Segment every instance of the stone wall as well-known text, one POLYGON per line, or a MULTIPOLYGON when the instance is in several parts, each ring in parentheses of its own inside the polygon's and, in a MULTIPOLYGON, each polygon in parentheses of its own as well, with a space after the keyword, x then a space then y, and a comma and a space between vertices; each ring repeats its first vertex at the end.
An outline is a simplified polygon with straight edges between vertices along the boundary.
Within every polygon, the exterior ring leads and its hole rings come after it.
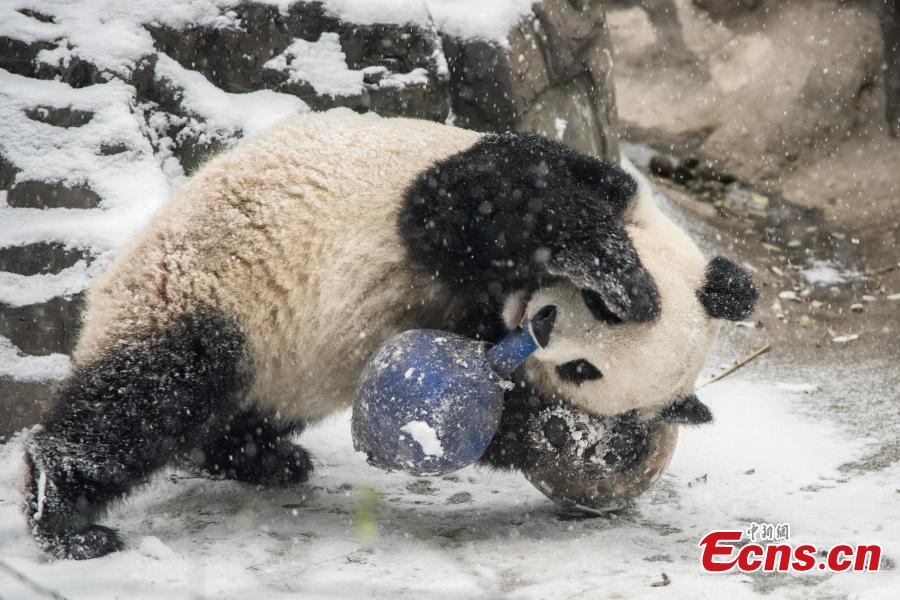
POLYGON ((620 116, 628 137, 662 147, 674 146, 677 151, 690 151, 723 161, 728 170, 747 181, 770 182, 806 159, 830 152, 846 137, 871 122, 884 127, 884 109, 880 106, 885 72, 878 18, 863 1, 820 0, 815 2, 779 2, 775 0, 609 0, 609 19, 617 53, 616 71, 620 116))
MULTIPOLYGON (((140 25, 152 39, 152 49, 114 69, 78 45, 77 36, 0 35, 0 208, 5 216, 0 223, 0 437, 35 421, 55 382, 66 373, 66 357, 76 342, 84 287, 162 199, 162 191, 196 169, 207 158, 252 131, 252 107, 278 106, 281 111, 321 110, 335 107, 436 120, 484 131, 535 130, 587 152, 614 160, 618 156, 609 36, 600 2, 545 0, 517 20, 503 40, 449 34, 434 22, 350 22, 316 2, 296 2, 284 11, 270 4, 236 3, 216 15, 178 26, 154 21, 140 25), (347 73, 361 73, 361 83, 353 89, 328 90, 305 78, 291 66, 313 48, 343 57, 347 73), (115 214, 122 231, 108 231, 104 219, 115 214), (209 108, 212 101, 235 107, 225 115, 209 108), (33 159, 43 154, 52 165, 45 169, 33 159)), ((0 19, 16 20, 23 32, 66 28, 65 16, 54 14, 50 2, 46 10, 1 8, 0 19)))
POLYGON ((457 125, 478 130, 524 130, 537 131, 586 152, 608 158, 618 158, 616 109, 612 73, 612 50, 602 2, 556 0, 536 4, 530 17, 523 19, 509 32, 507 49, 498 48, 496 44, 479 40, 465 40, 442 35, 443 46, 449 65, 451 102, 457 125))

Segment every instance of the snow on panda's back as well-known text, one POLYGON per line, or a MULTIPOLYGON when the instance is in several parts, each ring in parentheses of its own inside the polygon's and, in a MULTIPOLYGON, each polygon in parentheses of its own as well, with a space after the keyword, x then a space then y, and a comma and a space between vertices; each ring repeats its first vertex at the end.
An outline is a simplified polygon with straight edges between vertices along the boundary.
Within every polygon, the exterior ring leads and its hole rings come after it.
POLYGON ((407 327, 437 325, 436 315, 454 310, 440 283, 410 263, 395 224, 407 183, 435 162, 470 147, 480 134, 427 121, 363 116, 344 110, 295 117, 215 158, 193 175, 88 292, 86 319, 75 357, 85 362, 121 339, 161 329, 168 320, 211 306, 234 318, 248 339, 247 357, 255 377, 246 401, 272 408, 287 419, 314 420, 349 402, 361 364, 385 336, 407 327))

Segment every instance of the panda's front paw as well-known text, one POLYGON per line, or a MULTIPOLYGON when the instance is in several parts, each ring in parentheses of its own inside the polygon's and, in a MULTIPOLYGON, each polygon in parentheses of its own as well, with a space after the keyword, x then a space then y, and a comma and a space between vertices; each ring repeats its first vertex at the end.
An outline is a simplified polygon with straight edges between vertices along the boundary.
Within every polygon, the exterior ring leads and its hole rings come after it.
POLYGON ((214 476, 269 487, 275 487, 306 482, 314 467, 310 455, 302 446, 283 439, 265 444, 261 450, 256 444, 225 454, 207 454, 203 470, 214 476))
POLYGON ((257 476, 253 482, 268 486, 281 486, 296 483, 302 483, 307 481, 314 467, 310 454, 300 445, 288 442, 284 442, 276 446, 274 451, 263 454, 257 476))
POLYGON ((123 549, 124 543, 116 530, 111 528, 99 525, 92 525, 78 531, 65 531, 53 533, 45 532, 36 533, 35 540, 44 552, 56 558, 63 559, 85 560, 100 557, 123 549))
POLYGON ((675 424, 692 425, 698 425, 712 422, 713 418, 711 410, 692 393, 682 398, 671 404, 661 411, 660 418, 663 422, 675 424))

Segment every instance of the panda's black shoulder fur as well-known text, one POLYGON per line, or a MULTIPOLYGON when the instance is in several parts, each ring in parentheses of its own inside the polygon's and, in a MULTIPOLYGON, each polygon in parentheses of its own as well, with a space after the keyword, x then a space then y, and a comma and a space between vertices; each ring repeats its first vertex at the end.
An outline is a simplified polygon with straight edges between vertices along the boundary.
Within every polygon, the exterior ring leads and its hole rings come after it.
POLYGON ((397 225, 413 260, 421 263, 453 286, 468 285, 484 288, 497 300, 510 290, 534 285, 548 272, 563 273, 590 285, 591 278, 599 280, 596 287, 618 296, 611 301, 638 320, 652 320, 659 311, 655 285, 645 271, 624 230, 623 214, 638 190, 635 180, 621 168, 532 133, 487 134, 471 147, 439 162, 418 176, 407 189, 397 225))

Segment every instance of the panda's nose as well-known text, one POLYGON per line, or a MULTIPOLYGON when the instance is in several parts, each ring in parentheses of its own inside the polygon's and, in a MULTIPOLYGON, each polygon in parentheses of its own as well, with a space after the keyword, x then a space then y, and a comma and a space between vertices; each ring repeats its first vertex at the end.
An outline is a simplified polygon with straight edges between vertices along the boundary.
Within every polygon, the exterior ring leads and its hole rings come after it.
POLYGON ((549 337, 555 323, 558 308, 554 305, 546 305, 539 310, 531 319, 531 324, 533 333, 536 340, 541 347, 546 347, 549 342, 549 337))

